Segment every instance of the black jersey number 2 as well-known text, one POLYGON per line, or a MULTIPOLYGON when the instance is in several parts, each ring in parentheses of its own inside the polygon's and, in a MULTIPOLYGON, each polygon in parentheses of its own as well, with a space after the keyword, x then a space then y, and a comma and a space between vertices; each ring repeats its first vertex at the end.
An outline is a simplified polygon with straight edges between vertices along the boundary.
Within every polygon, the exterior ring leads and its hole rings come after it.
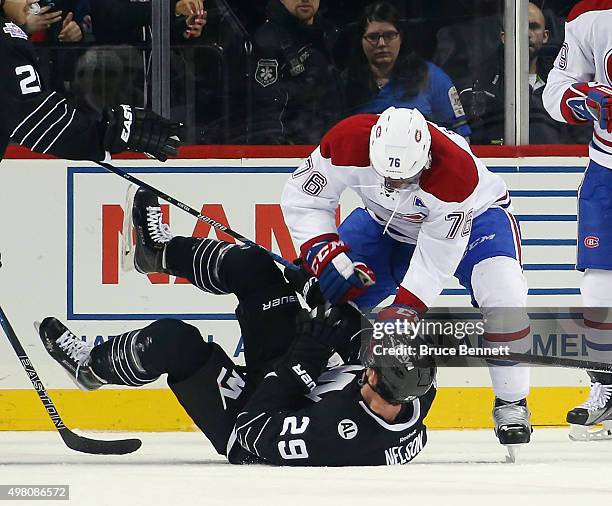
POLYGON ((23 65, 15 68, 15 74, 19 77, 21 77, 20 81, 20 85, 21 93, 25 95, 42 92, 41 91, 40 79, 36 71, 32 65, 23 65))

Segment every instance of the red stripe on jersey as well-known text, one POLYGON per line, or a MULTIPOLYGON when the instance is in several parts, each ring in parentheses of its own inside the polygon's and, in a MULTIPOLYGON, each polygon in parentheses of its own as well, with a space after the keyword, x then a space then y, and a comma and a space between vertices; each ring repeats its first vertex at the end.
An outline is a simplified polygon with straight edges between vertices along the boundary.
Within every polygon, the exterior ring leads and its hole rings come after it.
POLYGON ((482 335, 484 339, 490 342, 506 342, 515 341, 520 339, 528 335, 530 331, 530 327, 528 327, 519 331, 508 333, 490 333, 486 332, 482 335))
POLYGON ((419 182, 421 189, 431 194, 440 200, 447 202, 463 202, 472 194, 478 183, 478 172, 475 161, 471 154, 450 139, 441 131, 429 122, 428 124, 432 139, 431 151, 432 159, 432 165, 430 169, 425 171, 421 177, 419 182))
POLYGON ((370 167, 369 147, 370 135, 371 129, 378 119, 378 115, 372 114, 360 114, 352 116, 341 121, 325 134, 320 144, 320 150, 323 157, 329 159, 334 166, 345 166, 370 167))
POLYGON ((516 247, 517 254, 519 263, 522 268, 522 257, 521 240, 518 225, 515 219, 513 214, 507 211, 505 211, 508 216, 510 220, 513 231, 516 247))
POLYGON ((574 6, 567 17, 566 22, 570 22, 574 20, 581 15, 585 13, 595 11, 612 9, 612 0, 583 0, 574 6))
POLYGON ((609 147, 612 147, 612 142, 607 140, 603 138, 594 131, 593 132, 593 133, 597 140, 603 144, 609 147))
POLYGON ((596 322, 585 318, 584 321, 585 326, 595 329, 600 330, 612 330, 612 323, 596 322))

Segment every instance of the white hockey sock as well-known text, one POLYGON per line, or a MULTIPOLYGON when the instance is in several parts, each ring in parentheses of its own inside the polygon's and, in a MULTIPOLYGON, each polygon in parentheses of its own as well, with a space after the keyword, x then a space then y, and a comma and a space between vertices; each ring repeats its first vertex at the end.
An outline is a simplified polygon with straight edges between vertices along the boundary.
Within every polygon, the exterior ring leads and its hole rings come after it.
POLYGON ((519 365, 509 366, 495 366, 491 365, 489 368, 492 384, 496 397, 508 402, 512 402, 520 400, 526 397, 529 393, 530 379, 530 369, 519 365))

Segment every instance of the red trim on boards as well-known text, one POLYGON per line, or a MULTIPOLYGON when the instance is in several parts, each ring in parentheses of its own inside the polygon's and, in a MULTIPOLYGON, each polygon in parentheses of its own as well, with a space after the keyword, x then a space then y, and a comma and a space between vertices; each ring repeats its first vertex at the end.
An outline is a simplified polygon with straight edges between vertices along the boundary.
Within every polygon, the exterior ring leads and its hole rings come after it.
MULTIPOLYGON (((191 145, 181 147, 179 153, 179 159, 230 159, 253 158, 305 158, 313 151, 316 146, 299 145, 286 146, 272 145, 191 145)), ((535 145, 513 146, 481 146, 471 146, 476 156, 484 158, 550 157, 554 156, 567 157, 588 157, 588 145, 535 145)), ((4 159, 53 159, 54 157, 31 152, 28 148, 17 146, 10 146, 5 153, 4 159)), ((124 153, 113 157, 115 159, 147 159, 144 155, 136 153, 124 153)))

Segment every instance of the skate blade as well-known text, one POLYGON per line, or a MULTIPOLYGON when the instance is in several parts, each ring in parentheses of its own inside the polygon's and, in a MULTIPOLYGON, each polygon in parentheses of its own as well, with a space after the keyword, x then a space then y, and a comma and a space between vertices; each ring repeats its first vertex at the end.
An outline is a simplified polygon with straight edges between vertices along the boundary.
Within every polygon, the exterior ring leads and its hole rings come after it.
POLYGON ((129 272, 135 269, 134 261, 135 249, 133 242, 133 232, 132 213, 134 197, 138 189, 138 185, 130 184, 126 193, 125 207, 122 232, 121 249, 121 267, 124 272, 129 272))
POLYGON ((508 454, 506 457, 506 463, 516 463, 519 453, 520 444, 515 444, 513 445, 505 445, 508 452, 508 454))
POLYGON ((601 440, 612 440, 612 420, 603 421, 602 427, 592 426, 586 426, 574 424, 570 424, 569 439, 576 442, 603 441, 601 440))

